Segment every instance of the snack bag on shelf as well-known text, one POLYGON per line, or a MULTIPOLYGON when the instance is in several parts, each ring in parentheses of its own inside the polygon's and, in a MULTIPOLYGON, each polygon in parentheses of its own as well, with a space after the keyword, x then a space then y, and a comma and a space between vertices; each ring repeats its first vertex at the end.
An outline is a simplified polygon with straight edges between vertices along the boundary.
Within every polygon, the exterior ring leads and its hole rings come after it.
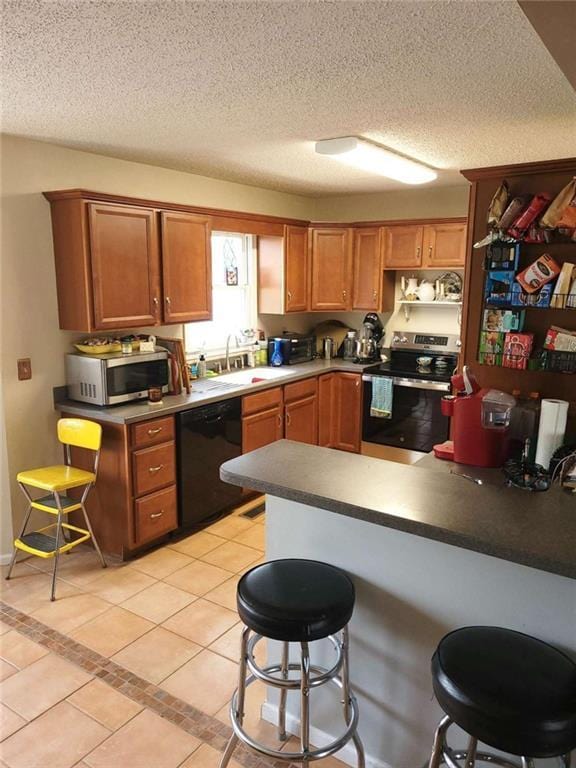
POLYGON ((498 223, 498 229, 503 231, 507 230, 525 209, 527 206, 530 198, 525 195, 523 196, 517 196, 512 199, 506 208, 501 218, 498 223))
POLYGON ((508 183, 504 180, 497 189, 491 201, 488 211, 488 227, 491 229, 496 229, 506 207, 508 199, 508 183))
POLYGON ((552 280, 560 273, 560 267, 550 254, 542 254, 526 269, 516 276, 516 279, 527 293, 533 293, 552 280))
POLYGON ((576 177, 574 177, 560 192, 545 212, 541 217, 539 223, 539 227, 554 229, 564 226, 570 229, 576 229, 576 177), (564 220, 564 215, 568 208, 572 208, 567 214, 567 220, 574 222, 571 224, 559 223, 564 220))
POLYGON ((519 333, 509 332, 505 334, 502 362, 503 367, 525 370, 528 366, 528 361, 532 349, 534 337, 532 333, 519 333))
POLYGON ((573 275, 576 268, 575 264, 566 261, 562 266, 559 276, 556 282, 550 304, 551 307, 562 309, 566 307, 571 288, 573 275))
POLYGON ((553 351, 576 352, 576 331, 573 331, 552 325, 548 330, 544 344, 544 348, 553 351))
POLYGON ((516 239, 521 239, 532 223, 544 210, 549 204, 552 198, 548 193, 541 193, 534 196, 528 206, 514 221, 512 225, 508 228, 507 233, 516 239))

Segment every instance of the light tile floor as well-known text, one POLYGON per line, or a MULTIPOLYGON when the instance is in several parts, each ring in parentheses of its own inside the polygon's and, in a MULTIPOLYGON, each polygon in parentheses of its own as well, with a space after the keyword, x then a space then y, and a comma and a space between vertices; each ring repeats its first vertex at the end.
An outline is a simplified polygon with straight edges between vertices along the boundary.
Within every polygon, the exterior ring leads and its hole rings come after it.
MULTIPOLYGON (((237 583, 243 572, 264 559, 265 515, 252 520, 243 517, 241 508, 207 528, 125 564, 112 564, 103 572, 92 549, 83 547, 61 558, 56 602, 49 603, 49 562, 34 557, 18 564, 10 581, 1 580, 0 665, 1 694, 0 717, 0 765, 10 768, 216 768, 229 733, 228 702, 237 683, 240 625, 235 599, 237 583)), ((263 684, 252 685, 247 698, 246 726, 254 735, 279 748, 274 727, 260 719, 260 706, 266 693, 263 684)), ((230 768, 288 765, 257 757, 239 747, 230 768)), ((324 768, 344 766, 333 757, 317 763, 324 768)))

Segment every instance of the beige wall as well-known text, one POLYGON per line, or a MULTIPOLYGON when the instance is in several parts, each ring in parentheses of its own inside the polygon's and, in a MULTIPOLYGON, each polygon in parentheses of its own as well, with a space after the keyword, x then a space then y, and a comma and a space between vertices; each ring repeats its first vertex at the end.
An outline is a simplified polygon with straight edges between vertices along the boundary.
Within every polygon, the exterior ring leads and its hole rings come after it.
MULTIPOLYGON (((7 446, 7 464, 14 520, 19 521, 25 508, 13 477, 20 470, 61 460, 54 436, 56 416, 52 406, 52 387, 64 384, 64 353, 68 351, 71 339, 77 335, 58 330, 57 306, 49 205, 40 192, 47 190, 78 187, 139 197, 308 219, 312 213, 312 199, 305 198, 76 151, 47 144, 3 136, 1 140, 2 231, 1 236, 2 257, 1 272, 2 299, 0 311, 2 354, 2 388, 7 446), (31 356, 33 376, 30 381, 18 382, 16 376, 16 359, 31 356)), ((6 488, 3 482, 0 528, 8 534, 1 543, 0 555, 7 552, 10 531, 6 488)), ((0 429, 0 459, 3 434, 0 429)))
MULTIPOLYGON (((0 541, 0 555, 7 553, 10 532, 9 498, 12 503, 12 515, 17 525, 25 507, 14 480, 15 474, 21 469, 59 461, 61 457, 54 436, 56 417, 52 404, 52 387, 64 384, 64 355, 76 335, 58 330, 57 307, 49 206, 41 191, 77 187, 124 195, 306 219, 382 219, 463 215, 466 211, 467 189, 463 187, 431 190, 411 190, 340 198, 312 199, 111 158, 13 137, 2 136, 0 146, 2 206, 0 285, 1 289, 0 330, 2 381, 0 387, 7 447, 7 460, 2 458, 2 428, 0 434, 1 527, 5 537, 0 541), (17 382, 16 359, 30 356, 34 378, 25 382, 17 382)), ((285 319, 269 318, 270 330, 276 332, 285 326, 285 319)), ((298 326, 309 326, 319 318, 307 316, 293 321, 298 326)))
POLYGON ((456 217, 467 215, 469 186, 464 183, 460 186, 397 190, 373 194, 326 197, 317 199, 315 204, 314 219, 320 221, 359 221, 456 217))

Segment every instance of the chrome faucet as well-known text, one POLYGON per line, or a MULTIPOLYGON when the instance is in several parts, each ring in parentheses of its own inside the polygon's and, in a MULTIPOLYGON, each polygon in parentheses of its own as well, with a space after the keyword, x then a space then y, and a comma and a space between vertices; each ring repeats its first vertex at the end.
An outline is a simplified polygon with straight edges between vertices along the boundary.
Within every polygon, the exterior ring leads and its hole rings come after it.
POLYGON ((229 373, 231 371, 230 362, 230 342, 231 338, 234 338, 236 343, 236 348, 239 348, 239 340, 237 334, 231 333, 227 336, 226 345, 226 369, 229 373))

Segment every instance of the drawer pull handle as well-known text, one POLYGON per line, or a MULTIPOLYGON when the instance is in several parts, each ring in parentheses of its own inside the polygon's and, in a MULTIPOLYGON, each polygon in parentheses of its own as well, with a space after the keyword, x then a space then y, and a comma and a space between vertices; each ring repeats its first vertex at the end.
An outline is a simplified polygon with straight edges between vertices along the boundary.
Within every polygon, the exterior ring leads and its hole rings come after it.
POLYGON ((289 412, 286 412, 286 422, 287 426, 290 426, 291 424, 291 417, 289 412))
POLYGON ((156 519, 160 517, 164 514, 164 510, 160 510, 162 511, 155 513, 151 513, 150 516, 151 519, 156 519))
POLYGON ((149 436, 153 436, 157 434, 162 431, 163 427, 158 427, 156 428, 150 428, 146 431, 149 436))
POLYGON ((149 467, 148 469, 149 473, 154 473, 159 471, 164 468, 164 465, 162 464, 159 465, 154 467, 149 467))

